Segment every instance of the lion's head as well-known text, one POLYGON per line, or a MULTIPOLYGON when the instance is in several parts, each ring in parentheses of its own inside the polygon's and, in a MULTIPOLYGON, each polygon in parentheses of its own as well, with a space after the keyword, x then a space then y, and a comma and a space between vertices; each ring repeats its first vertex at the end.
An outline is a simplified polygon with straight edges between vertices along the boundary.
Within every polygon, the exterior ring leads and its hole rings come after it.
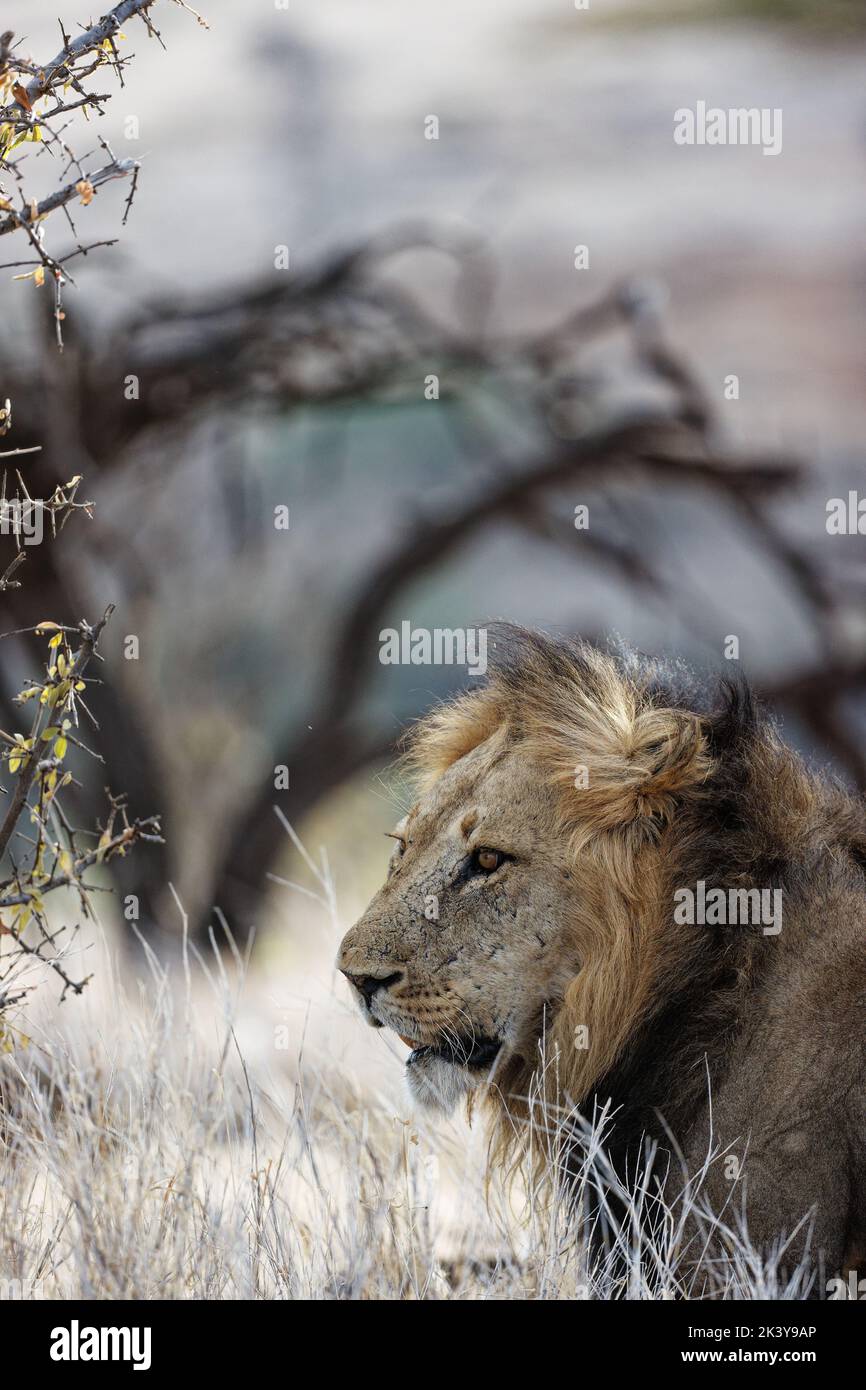
POLYGON ((685 797, 698 797, 714 764, 700 717, 662 702, 649 670, 590 648, 510 629, 498 633, 493 670, 484 688, 463 696, 422 721, 410 736, 409 756, 420 783, 420 799, 394 831, 396 844, 386 883, 341 945, 338 962, 371 1026, 392 1028, 411 1049, 406 1068, 411 1090, 420 1101, 444 1110, 481 1086, 514 1113, 537 1071, 542 1043, 554 1043, 560 1087, 578 1102, 616 1060, 625 1041, 641 1021, 661 960, 657 940, 666 829, 685 797))

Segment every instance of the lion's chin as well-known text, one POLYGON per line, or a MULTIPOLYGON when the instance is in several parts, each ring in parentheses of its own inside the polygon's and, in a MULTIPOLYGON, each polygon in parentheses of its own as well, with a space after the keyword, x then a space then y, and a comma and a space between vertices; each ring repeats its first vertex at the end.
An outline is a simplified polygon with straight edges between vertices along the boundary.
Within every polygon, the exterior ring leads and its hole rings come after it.
POLYGON ((443 1114, 451 1114, 461 1099, 487 1079, 483 1074, 459 1064, 449 1061, 422 1049, 411 1054, 406 1064, 406 1078, 410 1093, 415 1102, 426 1109, 443 1114))
POLYGON ((485 1084, 489 1080, 500 1046, 498 1042, 484 1040, 469 1046, 465 1053, 467 1060, 458 1060, 434 1047, 424 1046, 414 1048, 406 1063, 406 1076, 410 1093, 415 1101, 424 1108, 445 1114, 452 1113, 461 1099, 473 1090, 485 1084))

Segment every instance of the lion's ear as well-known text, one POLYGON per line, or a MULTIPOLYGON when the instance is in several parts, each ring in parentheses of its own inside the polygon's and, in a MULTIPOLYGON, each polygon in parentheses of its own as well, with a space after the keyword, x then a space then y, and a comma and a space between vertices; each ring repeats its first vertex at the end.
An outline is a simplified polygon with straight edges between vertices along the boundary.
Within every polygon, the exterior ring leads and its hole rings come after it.
POLYGON ((693 713, 667 709, 651 709, 640 714, 635 721, 633 761, 640 777, 634 788, 636 817, 647 816, 664 819, 669 817, 676 799, 706 781, 714 766, 701 719, 693 713))
MULTIPOLYGON (((714 766, 700 718, 691 712, 653 707, 639 712, 622 707, 597 710, 590 726, 577 730, 569 753, 574 755, 574 765, 570 772, 571 787, 567 793, 567 819, 588 829, 611 829, 626 825, 651 831, 670 819, 679 798, 705 781, 714 766)), ((564 751, 561 747, 558 759, 558 781, 565 783, 564 751)))

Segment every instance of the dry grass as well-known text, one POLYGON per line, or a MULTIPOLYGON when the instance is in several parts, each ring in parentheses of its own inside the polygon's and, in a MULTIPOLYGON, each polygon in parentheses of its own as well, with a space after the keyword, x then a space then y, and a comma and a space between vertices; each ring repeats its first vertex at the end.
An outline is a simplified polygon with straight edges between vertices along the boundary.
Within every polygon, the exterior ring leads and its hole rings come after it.
POLYGON ((626 1193, 606 1164, 603 1116, 596 1125, 536 1110, 532 1147, 559 1153, 563 1133, 583 1126, 577 1200, 600 1200, 597 1228, 611 1230, 604 1216, 613 1201, 622 1201, 630 1219, 608 1253, 589 1258, 563 1194, 543 1180, 485 1184, 486 1143, 481 1122, 427 1126, 403 1098, 396 1056, 380 1055, 378 1072, 364 1052, 384 1042, 357 1023, 327 988, 296 1002, 299 1019, 289 1052, 276 1043, 273 1002, 230 945, 202 960, 190 952, 170 971, 149 954, 144 974, 116 964, 105 939, 90 947, 96 985, 32 1027, 33 1041, 0 1060, 0 1297, 131 1299, 535 1299, 689 1297, 802 1297, 802 1280, 758 1259, 732 1220, 702 1219, 707 1241, 725 1255, 697 1276, 694 1243, 686 1238, 687 1217, 701 1208, 701 1175, 697 1175, 673 1209, 659 1207, 654 1195, 651 1160, 626 1193), (659 1217, 648 1234, 647 1212, 659 1217))

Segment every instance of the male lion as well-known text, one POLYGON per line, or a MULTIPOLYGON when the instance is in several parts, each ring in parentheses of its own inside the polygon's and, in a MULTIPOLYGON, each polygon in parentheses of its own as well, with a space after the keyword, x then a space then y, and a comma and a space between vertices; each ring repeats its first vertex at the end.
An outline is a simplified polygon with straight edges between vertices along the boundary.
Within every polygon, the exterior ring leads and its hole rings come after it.
MULTIPOLYGON (((562 1101, 590 1113, 597 1102, 613 1102, 612 1154, 623 1170, 649 1135, 695 1170, 712 1145, 741 1162, 750 1239, 762 1248, 794 1232, 789 1258, 810 1257, 831 1272, 863 1250, 866 1221, 866 824, 862 804, 804 768, 742 688, 727 685, 715 709, 682 671, 509 627, 497 631, 493 668, 486 685, 437 710, 413 731, 410 756, 421 781, 419 801, 399 825, 387 882, 342 943, 338 960, 371 1026, 392 1028, 412 1050, 406 1063, 409 1086, 420 1102, 445 1109, 478 1089, 495 1104, 503 1133, 519 1132, 544 1051, 562 1101)), ((723 1158, 710 1166, 707 1181, 716 1212, 730 1200, 732 1171, 723 1158)))

